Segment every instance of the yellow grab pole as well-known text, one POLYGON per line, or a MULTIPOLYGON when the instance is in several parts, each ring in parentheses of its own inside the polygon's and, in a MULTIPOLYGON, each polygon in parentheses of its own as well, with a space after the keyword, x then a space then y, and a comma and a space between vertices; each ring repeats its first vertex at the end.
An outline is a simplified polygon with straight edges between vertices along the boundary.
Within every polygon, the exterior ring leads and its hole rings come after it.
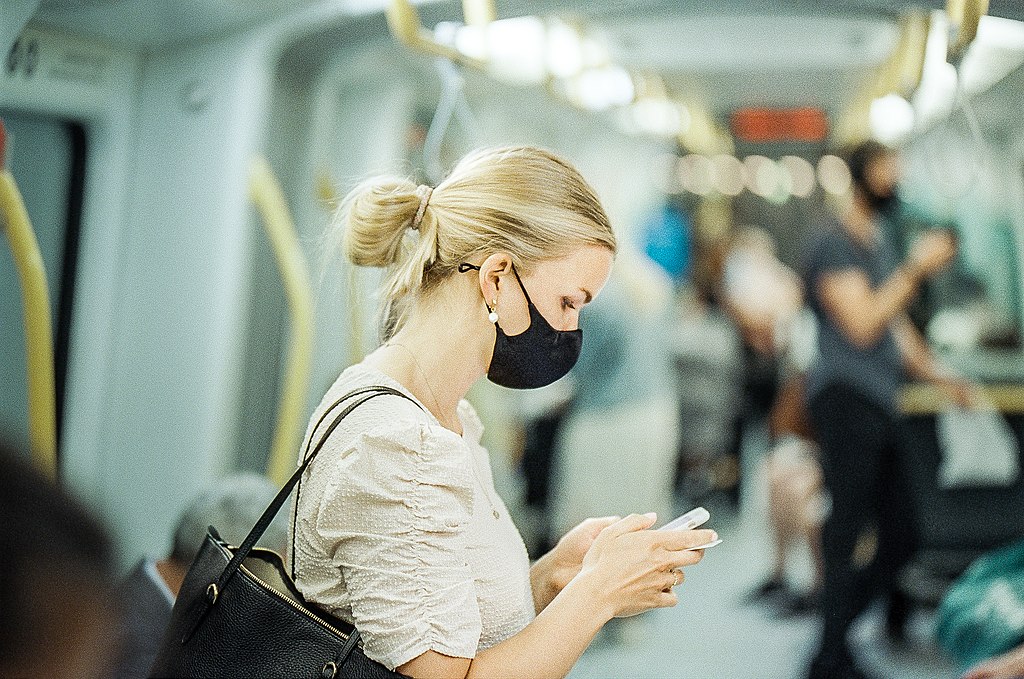
POLYGON ((494 0, 463 0, 463 12, 465 24, 484 28, 497 18, 494 0))
POLYGON ((249 195, 261 215, 265 230, 273 248, 282 279, 289 307, 291 328, 286 368, 275 433, 267 468, 268 477, 282 485, 294 470, 304 418, 304 410, 310 375, 313 333, 311 284, 306 259, 301 249, 295 227, 288 210, 283 192, 266 159, 256 156, 251 163, 249 178, 249 195))
POLYGON ((411 0, 390 0, 386 8, 386 16, 389 28, 394 38, 408 47, 428 54, 446 59, 482 70, 485 64, 479 60, 466 56, 453 47, 439 43, 434 37, 433 33, 423 26, 418 13, 411 0))
POLYGON ((952 39, 947 50, 947 60, 951 63, 957 63, 965 54, 968 48, 976 37, 981 18, 988 14, 989 0, 947 0, 946 7, 946 13, 953 28, 952 39))
POLYGON ((4 160, 5 132, 0 121, 0 215, 21 283, 25 334, 29 427, 29 440, 33 457, 39 468, 54 481, 57 477, 55 378, 50 304, 44 264, 26 208, 13 176, 6 168, 4 160))

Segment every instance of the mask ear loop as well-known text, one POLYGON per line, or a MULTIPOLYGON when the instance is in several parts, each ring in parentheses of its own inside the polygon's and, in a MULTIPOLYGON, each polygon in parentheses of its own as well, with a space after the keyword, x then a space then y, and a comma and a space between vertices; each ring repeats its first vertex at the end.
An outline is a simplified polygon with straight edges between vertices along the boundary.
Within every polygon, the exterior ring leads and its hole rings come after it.
POLYGON ((511 266, 512 271, 527 301, 529 306, 533 306, 532 301, 522 282, 513 262, 511 266))
MULTIPOLYGON (((532 307, 533 305, 532 301, 522 282, 514 264, 511 264, 511 269, 520 287, 529 306, 532 307)), ((471 270, 481 271, 481 267, 464 262, 459 264, 458 269, 458 273, 465 273, 471 270)), ((485 304, 489 311, 489 318, 493 324, 497 322, 497 313, 491 306, 487 305, 485 300, 485 304)))
MULTIPOLYGON (((457 269, 459 273, 465 273, 472 270, 480 271, 482 267, 473 265, 469 263, 464 262, 459 264, 457 269)), ((488 320, 492 323, 496 324, 498 320, 498 316, 496 310, 492 305, 488 305, 485 299, 485 306, 488 310, 488 320)))

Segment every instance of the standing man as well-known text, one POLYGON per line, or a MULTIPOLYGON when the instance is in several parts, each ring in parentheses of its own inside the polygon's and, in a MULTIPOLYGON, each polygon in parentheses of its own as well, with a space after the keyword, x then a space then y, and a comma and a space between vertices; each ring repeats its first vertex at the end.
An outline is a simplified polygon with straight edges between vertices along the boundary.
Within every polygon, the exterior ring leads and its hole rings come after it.
POLYGON ((900 263, 882 228, 881 218, 895 203, 900 166, 897 152, 871 140, 854 148, 846 157, 852 178, 852 200, 840 219, 827 223, 811 248, 805 266, 805 281, 810 305, 819 323, 819 357, 808 374, 808 403, 812 421, 821 449, 824 481, 832 499, 832 510, 823 528, 824 577, 822 603, 824 623, 821 645, 809 671, 809 679, 857 679, 864 677, 852 659, 846 640, 848 629, 876 594, 890 594, 890 630, 899 630, 906 613, 905 599, 897 592, 896 577, 914 550, 914 523, 906 480, 897 460, 897 393, 906 378, 931 382, 949 391, 958 402, 966 402, 969 385, 940 367, 918 331, 907 318, 907 311, 924 281, 945 269, 956 255, 956 238, 947 231, 926 232, 912 247, 906 260, 900 263))

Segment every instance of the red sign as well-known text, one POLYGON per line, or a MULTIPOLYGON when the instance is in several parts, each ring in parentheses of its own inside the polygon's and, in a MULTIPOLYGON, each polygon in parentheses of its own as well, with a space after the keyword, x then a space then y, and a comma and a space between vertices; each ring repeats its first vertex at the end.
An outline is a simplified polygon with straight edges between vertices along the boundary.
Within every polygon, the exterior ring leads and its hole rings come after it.
POLYGON ((731 125, 734 136, 739 140, 750 143, 797 142, 819 142, 824 140, 828 133, 828 121, 824 112, 818 108, 804 107, 791 109, 751 108, 738 109, 732 114, 731 125))

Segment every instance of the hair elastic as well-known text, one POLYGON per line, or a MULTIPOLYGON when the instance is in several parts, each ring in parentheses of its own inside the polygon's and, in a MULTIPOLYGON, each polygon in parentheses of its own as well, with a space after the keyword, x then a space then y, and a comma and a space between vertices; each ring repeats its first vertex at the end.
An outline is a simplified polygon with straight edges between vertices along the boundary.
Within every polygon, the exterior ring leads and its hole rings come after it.
POLYGON ((418 230, 420 226, 428 204, 433 191, 432 187, 425 185, 421 185, 417 187, 416 192, 420 197, 420 202, 416 213, 410 228, 414 230, 418 230))

